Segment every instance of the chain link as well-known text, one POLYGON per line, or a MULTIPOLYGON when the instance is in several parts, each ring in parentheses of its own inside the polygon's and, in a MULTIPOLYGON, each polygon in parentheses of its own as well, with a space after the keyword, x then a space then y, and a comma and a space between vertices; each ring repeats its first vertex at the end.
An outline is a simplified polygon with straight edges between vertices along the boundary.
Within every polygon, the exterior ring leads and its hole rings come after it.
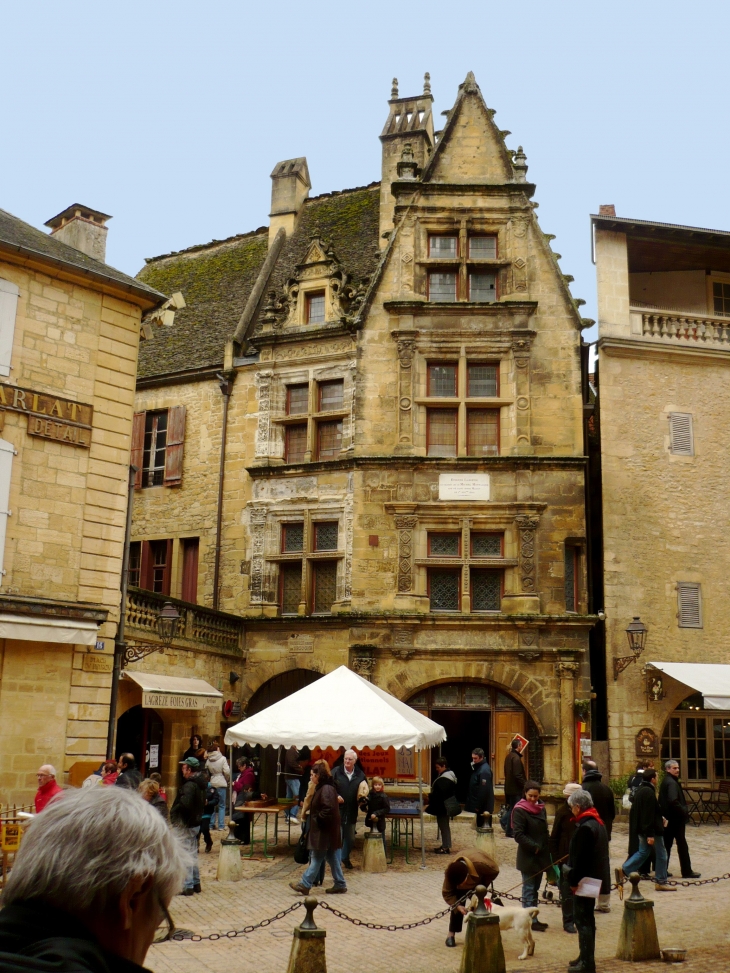
POLYGON ((393 932, 398 931, 408 930, 429 924, 433 921, 442 918, 451 912, 451 906, 445 909, 432 916, 416 921, 399 925, 395 924, 382 924, 365 921, 351 917, 331 906, 326 901, 320 901, 319 907, 331 913, 337 917, 346 920, 356 926, 361 926, 368 929, 393 932))
POLYGON ((246 935, 258 929, 263 928, 283 918, 294 911, 304 906, 304 901, 297 901, 292 906, 270 918, 265 919, 258 923, 246 926, 240 930, 233 930, 223 933, 215 933, 205 936, 197 934, 188 935, 181 932, 174 932, 168 941, 173 942, 179 942, 186 941, 190 942, 211 941, 216 941, 222 939, 233 939, 239 936, 246 935))
POLYGON ((672 886, 680 886, 684 887, 697 886, 703 886, 709 884, 716 884, 721 881, 730 879, 730 873, 725 873, 721 876, 718 876, 706 879, 699 879, 693 880, 689 879, 675 880, 667 880, 665 884, 672 886))

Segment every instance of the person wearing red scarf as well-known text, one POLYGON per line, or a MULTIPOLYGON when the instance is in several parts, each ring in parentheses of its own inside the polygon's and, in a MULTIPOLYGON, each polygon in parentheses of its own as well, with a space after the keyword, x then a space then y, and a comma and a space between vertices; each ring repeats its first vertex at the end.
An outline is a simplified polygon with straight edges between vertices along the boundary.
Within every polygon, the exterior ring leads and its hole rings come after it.
POLYGON ((56 770, 51 764, 46 765, 42 765, 36 775, 39 784, 34 800, 35 810, 36 814, 41 813, 52 799, 63 792, 62 788, 58 785, 55 779, 56 775, 56 770))
POLYGON ((601 817, 593 805, 593 799, 587 791, 581 788, 573 792, 567 799, 577 824, 570 845, 568 866, 563 869, 574 896, 574 922, 578 932, 580 955, 568 966, 570 973, 595 973, 595 905, 599 894, 607 894, 610 889, 610 867, 607 832, 601 817), (593 888, 586 887, 591 883, 580 884, 585 880, 594 879, 593 888))

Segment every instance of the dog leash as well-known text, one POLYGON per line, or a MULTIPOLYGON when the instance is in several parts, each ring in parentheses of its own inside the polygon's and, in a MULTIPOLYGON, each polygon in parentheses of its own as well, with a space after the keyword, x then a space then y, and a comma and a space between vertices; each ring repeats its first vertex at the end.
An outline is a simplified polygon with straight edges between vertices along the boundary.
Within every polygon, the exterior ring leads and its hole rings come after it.
MULTIPOLYGON (((529 881, 540 875, 552 867, 558 865, 570 856, 566 855, 556 861, 551 863, 529 877, 529 881)), ((515 889, 521 887, 524 883, 521 881, 514 886, 499 894, 507 895, 515 889)))

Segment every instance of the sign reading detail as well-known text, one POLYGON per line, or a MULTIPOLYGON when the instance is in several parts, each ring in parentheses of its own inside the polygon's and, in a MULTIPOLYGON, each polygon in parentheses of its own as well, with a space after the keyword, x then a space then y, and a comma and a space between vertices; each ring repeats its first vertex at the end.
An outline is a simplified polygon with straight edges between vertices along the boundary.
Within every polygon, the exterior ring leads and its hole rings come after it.
POLYGON ((217 699, 208 697, 143 690, 142 697, 142 708, 167 709, 200 710, 205 706, 217 703, 217 699))
POLYGON ((18 387, 0 383, 0 409, 24 413, 28 416, 28 433, 33 436, 50 439, 71 445, 86 448, 90 447, 93 410, 93 406, 18 387))
POLYGON ((477 473, 473 474, 439 474, 439 500, 451 500, 488 501, 490 497, 490 478, 488 474, 477 473))

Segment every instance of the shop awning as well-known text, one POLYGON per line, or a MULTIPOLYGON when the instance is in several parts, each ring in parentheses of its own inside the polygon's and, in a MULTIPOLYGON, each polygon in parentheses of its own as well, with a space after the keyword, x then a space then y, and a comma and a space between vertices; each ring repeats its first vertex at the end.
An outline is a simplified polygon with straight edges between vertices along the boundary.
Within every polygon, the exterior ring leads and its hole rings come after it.
POLYGON ((649 662, 648 665, 657 669, 691 689, 703 695, 705 709, 730 710, 730 664, 675 663, 655 662, 649 662))
POLYGON ((37 616, 14 614, 0 614, 0 638, 28 641, 53 642, 82 645, 95 645, 99 623, 95 621, 75 618, 55 617, 49 615, 37 616))
POLYGON ((204 680, 142 672, 132 672, 125 670, 121 677, 131 680, 142 689, 142 708, 197 710, 223 698, 223 694, 204 680))

